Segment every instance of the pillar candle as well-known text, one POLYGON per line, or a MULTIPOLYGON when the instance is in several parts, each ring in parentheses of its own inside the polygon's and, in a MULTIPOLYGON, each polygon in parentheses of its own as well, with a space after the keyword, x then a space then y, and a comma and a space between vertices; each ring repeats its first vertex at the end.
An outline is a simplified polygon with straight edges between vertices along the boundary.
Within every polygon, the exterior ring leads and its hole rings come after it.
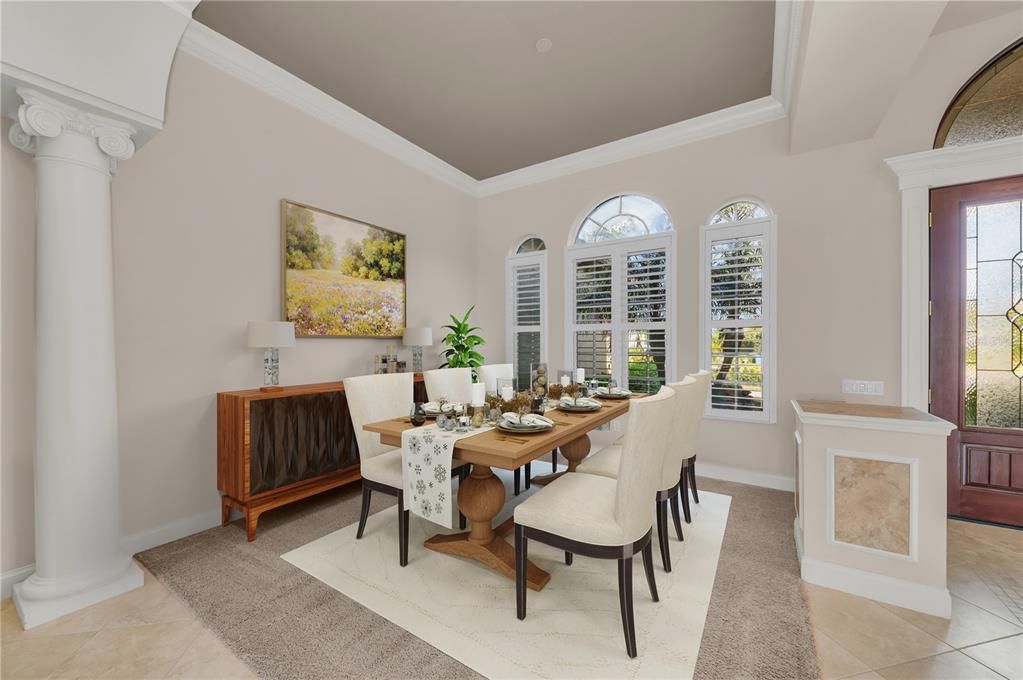
POLYGON ((582 368, 577 368, 575 374, 575 379, 576 383, 582 384, 585 380, 585 370, 582 368))
POLYGON ((471 398, 471 406, 482 406, 485 402, 485 395, 486 387, 485 383, 475 383, 472 385, 471 398))
POLYGON ((571 382, 570 376, 566 375, 562 375, 560 379, 560 382, 562 387, 566 387, 570 386, 571 382))
POLYGON ((515 397, 514 389, 510 386, 507 385, 502 388, 501 398, 505 401, 510 401, 515 397))

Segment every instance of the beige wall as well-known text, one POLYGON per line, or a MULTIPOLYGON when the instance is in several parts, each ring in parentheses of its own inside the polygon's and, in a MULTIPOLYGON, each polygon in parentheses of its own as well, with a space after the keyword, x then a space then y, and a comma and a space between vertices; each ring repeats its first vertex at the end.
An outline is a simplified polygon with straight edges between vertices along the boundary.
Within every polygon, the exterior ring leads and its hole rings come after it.
MULTIPOLYGON (((451 265, 470 256, 473 246, 474 200, 180 52, 172 72, 165 129, 128 161, 119 164, 113 191, 116 320, 123 533, 131 538, 175 522, 187 527, 205 512, 215 522, 219 504, 216 487, 215 392, 259 385, 262 379, 262 352, 245 347, 246 321, 279 318, 280 240, 279 200, 286 197, 408 234, 408 325, 435 325, 437 331, 448 313, 463 310, 476 299, 471 290, 472 270, 451 265)), ((3 146, 3 327, 4 331, 3 572, 33 562, 32 481, 32 350, 33 173, 31 159, 8 145, 5 123, 3 146)), ((282 383, 316 382, 369 372, 372 354, 401 341, 300 339, 296 348, 282 350, 282 383)), ((427 364, 440 362, 428 353, 427 364)))
MULTIPOLYGON (((896 179, 883 165, 883 157, 929 149, 940 117, 959 87, 985 62, 1019 36, 1020 12, 933 37, 873 139, 796 155, 789 155, 788 122, 784 120, 482 199, 477 258, 484 271, 496 272, 523 234, 539 234, 549 246, 549 361, 554 369, 564 368, 564 252, 575 228, 588 210, 615 193, 639 192, 659 200, 671 215, 677 234, 677 318, 675 323, 678 374, 698 369, 698 271, 699 227, 722 204, 741 195, 757 196, 778 215, 777 424, 769 425, 707 420, 701 431, 700 460, 791 480, 794 470, 791 436, 795 424, 788 400, 811 397, 841 398, 841 378, 884 380, 886 393, 878 402, 897 403, 900 397, 900 202, 896 179)), ((502 300, 504 278, 493 275, 478 278, 480 299, 502 300)), ((502 305, 487 305, 479 318, 484 327, 498 326, 504 314, 502 305)))

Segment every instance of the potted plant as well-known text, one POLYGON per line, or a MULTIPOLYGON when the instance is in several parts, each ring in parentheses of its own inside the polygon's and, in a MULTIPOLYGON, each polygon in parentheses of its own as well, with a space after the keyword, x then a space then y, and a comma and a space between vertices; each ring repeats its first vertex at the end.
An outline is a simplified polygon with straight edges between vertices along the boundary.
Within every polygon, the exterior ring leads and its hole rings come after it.
POLYGON ((444 351, 445 362, 441 367, 456 368, 462 368, 467 367, 472 369, 474 380, 476 379, 476 369, 483 364, 484 358, 475 348, 486 343, 482 337, 476 334, 479 328, 470 325, 468 320, 474 309, 473 305, 461 319, 451 314, 452 324, 442 326, 450 331, 444 338, 442 342, 449 347, 444 351))

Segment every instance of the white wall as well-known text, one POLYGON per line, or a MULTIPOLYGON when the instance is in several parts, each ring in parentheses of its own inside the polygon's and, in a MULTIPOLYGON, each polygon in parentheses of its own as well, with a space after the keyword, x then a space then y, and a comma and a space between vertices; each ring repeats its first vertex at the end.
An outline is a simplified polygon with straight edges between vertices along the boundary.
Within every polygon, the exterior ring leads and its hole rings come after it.
MULTIPOLYGON (((172 70, 165 129, 119 168, 113 184, 113 219, 123 530, 132 544, 165 534, 159 528, 176 523, 183 528, 217 520, 215 392, 261 385, 262 353, 244 346, 247 320, 280 318, 280 199, 285 197, 407 233, 408 324, 441 326, 448 313, 463 311, 473 302, 472 270, 452 265, 472 254, 475 206, 472 199, 180 52, 172 70)), ((3 572, 33 562, 32 481, 32 386, 33 171, 31 158, 3 142, 4 442, 3 572)), ((372 355, 401 340, 300 339, 296 348, 282 350, 282 383, 318 382, 369 372, 372 355)), ((427 364, 440 362, 428 353, 427 364)))
MULTIPOLYGON (((660 201, 671 215, 677 232, 677 364, 680 375, 698 369, 698 267, 699 227, 722 204, 743 194, 757 196, 778 214, 778 423, 773 425, 707 420, 701 432, 700 461, 742 469, 761 481, 782 483, 794 475, 792 398, 821 397, 839 399, 842 377, 884 380, 886 393, 877 403, 898 403, 900 391, 900 205, 896 179, 881 163, 884 157, 930 148, 940 118, 958 88, 990 58, 1019 37, 1020 12, 932 38, 873 139, 795 155, 789 154, 789 123, 785 120, 481 199, 479 211, 480 231, 476 257, 484 271, 494 271, 524 234, 542 235, 549 247, 549 362, 553 369, 568 368, 564 350, 564 254, 575 227, 592 207, 615 193, 641 192, 660 201)), ((498 276, 480 276, 480 299, 501 299, 504 281, 498 276)), ((485 307, 479 319, 486 327, 499 325, 505 313, 499 305, 485 307)), ((838 73, 833 86, 842 87, 838 73)))

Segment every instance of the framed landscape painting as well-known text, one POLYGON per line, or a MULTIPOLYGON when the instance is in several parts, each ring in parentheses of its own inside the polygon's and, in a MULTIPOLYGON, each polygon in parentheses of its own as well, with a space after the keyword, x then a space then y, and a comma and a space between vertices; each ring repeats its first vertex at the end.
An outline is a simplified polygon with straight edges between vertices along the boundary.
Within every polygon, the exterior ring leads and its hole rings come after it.
POLYGON ((281 201, 282 241, 282 314, 285 320, 294 322, 296 335, 300 337, 356 337, 393 338, 402 336, 406 320, 405 235, 285 199, 281 201))

